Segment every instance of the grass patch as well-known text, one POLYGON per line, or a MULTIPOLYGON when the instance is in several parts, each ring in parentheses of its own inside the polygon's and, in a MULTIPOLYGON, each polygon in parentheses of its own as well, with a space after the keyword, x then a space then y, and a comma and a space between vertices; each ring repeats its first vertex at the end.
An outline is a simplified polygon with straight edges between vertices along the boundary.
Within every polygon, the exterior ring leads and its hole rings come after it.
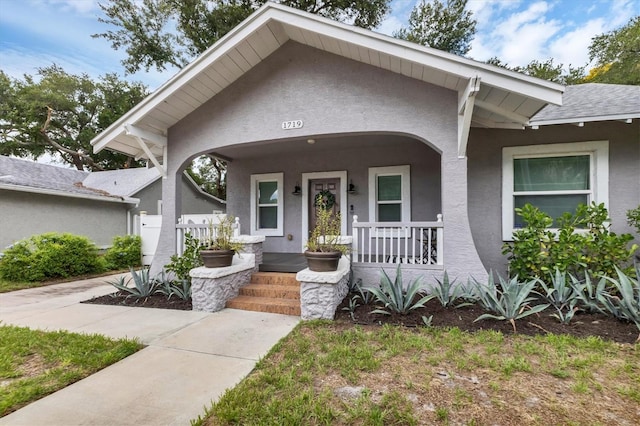
POLYGON ((130 271, 128 270, 113 270, 97 274, 91 274, 61 279, 48 280, 40 282, 36 281, 37 282, 8 281, 0 277, 0 293, 5 293, 24 289, 41 287, 51 285, 88 279, 113 275, 130 271))
POLYGON ((640 415, 638 400, 640 393, 640 345, 622 345, 598 339, 551 335, 533 337, 520 335, 508 336, 492 331, 469 333, 453 328, 354 327, 332 322, 303 322, 267 355, 249 377, 228 392, 193 423, 201 425, 254 424, 410 425, 417 424, 586 424, 635 423, 640 415))
POLYGON ((55 332, 47 332, 12 326, 0 326, 0 417, 5 415, 94 373, 134 353, 144 346, 133 340, 114 340, 98 335, 83 335, 61 331, 55 332))

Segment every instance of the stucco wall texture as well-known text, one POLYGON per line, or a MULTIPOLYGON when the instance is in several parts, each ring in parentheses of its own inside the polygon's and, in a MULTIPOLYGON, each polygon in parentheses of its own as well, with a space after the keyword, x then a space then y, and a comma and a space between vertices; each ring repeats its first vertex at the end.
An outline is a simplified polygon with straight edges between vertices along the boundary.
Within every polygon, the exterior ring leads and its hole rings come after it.
POLYGON ((126 204, 105 202, 67 197, 63 197, 14 191, 0 190, 0 219, 3 223, 0 238, 0 250, 17 241, 38 234, 49 232, 69 232, 74 234, 86 236, 100 247, 111 245, 114 236, 126 234, 126 210, 132 206, 126 204))
MULTIPOLYGON (((284 172, 284 236, 291 234, 292 240, 280 237, 267 237, 264 246, 265 251, 286 252, 300 252, 302 247, 302 227, 303 197, 292 195, 295 185, 302 183, 302 173, 322 171, 347 170, 347 183, 352 182, 356 188, 356 193, 347 195, 347 200, 339 200, 348 205, 347 230, 351 236, 352 215, 357 215, 360 222, 369 221, 368 200, 368 167, 398 165, 410 165, 411 169, 410 187, 413 199, 411 205, 412 221, 435 221, 437 214, 441 213, 440 180, 440 155, 423 143, 403 136, 385 135, 362 135, 364 136, 342 137, 332 140, 344 148, 337 150, 317 151, 307 154, 303 151, 292 153, 281 153, 236 161, 229 165, 228 180, 229 189, 228 204, 228 212, 239 218, 245 229, 249 230, 250 214, 250 174, 284 172), (368 149, 349 148, 352 140, 365 140, 376 147, 368 149)), ((307 145, 302 140, 300 145, 307 145)))
POLYGON ((506 273, 507 265, 506 257, 501 255, 502 239, 502 196, 501 192, 502 178, 502 147, 609 140, 609 212, 611 219, 612 230, 617 233, 634 232, 626 223, 626 211, 640 205, 640 124, 637 120, 630 124, 619 122, 606 122, 586 123, 584 127, 569 125, 544 126, 538 129, 514 130, 471 129, 468 148, 469 216, 475 244, 485 267, 502 274, 506 273))
MULTIPOLYGON (((175 224, 179 205, 170 205, 171 200, 180 200, 180 189, 176 178, 188 160, 201 153, 220 150, 227 146, 263 141, 288 140, 329 135, 368 134, 402 134, 429 145, 440 154, 441 176, 441 207, 445 223, 444 254, 450 276, 465 277, 472 275, 482 280, 487 275, 474 247, 467 215, 467 161, 457 157, 457 92, 449 90, 292 42, 288 42, 216 96, 169 129, 168 162, 168 177, 163 188, 165 204, 160 244, 152 270, 158 271, 168 260, 175 247, 175 224), (287 120, 304 120, 304 128, 284 131, 280 124, 287 120)), ((361 163, 360 156, 353 161, 361 163)))

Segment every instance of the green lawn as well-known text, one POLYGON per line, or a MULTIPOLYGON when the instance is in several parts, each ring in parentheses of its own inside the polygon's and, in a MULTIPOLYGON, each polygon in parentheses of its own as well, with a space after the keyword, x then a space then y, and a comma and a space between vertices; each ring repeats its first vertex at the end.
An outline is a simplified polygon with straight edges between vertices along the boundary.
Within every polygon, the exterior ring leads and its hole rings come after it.
POLYGON ((96 372, 134 353, 144 346, 134 340, 114 340, 98 335, 83 335, 66 332, 46 332, 11 326, 0 326, 0 417, 96 372))
POLYGON ((622 345, 595 338, 577 338, 561 335, 531 337, 519 335, 508 336, 492 331, 470 333, 444 328, 361 327, 329 322, 306 322, 301 324, 263 359, 251 375, 225 395, 194 423, 210 425, 227 424, 259 425, 276 424, 332 425, 507 424, 640 424, 640 345, 622 345))
POLYGON ((0 293, 4 293, 24 289, 40 287, 49 285, 82 280, 92 278, 112 275, 125 272, 129 272, 129 270, 114 270, 98 274, 86 275, 75 277, 71 277, 64 279, 57 279, 48 281, 36 282, 18 282, 10 281, 0 278, 0 293))

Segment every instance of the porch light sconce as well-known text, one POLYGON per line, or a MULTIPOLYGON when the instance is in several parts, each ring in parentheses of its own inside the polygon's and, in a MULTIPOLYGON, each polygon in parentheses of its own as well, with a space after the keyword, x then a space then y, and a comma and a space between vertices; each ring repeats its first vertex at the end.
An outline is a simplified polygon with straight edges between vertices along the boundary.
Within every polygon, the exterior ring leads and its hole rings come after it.
POLYGON ((292 195, 294 195, 298 196, 302 195, 301 188, 298 184, 296 184, 292 193, 292 195))
POLYGON ((307 142, 310 145, 316 144, 314 143, 316 142, 315 139, 308 139, 307 142))
POLYGON ((347 191, 350 194, 355 194, 357 193, 357 189, 355 185, 354 185, 351 180, 347 191))

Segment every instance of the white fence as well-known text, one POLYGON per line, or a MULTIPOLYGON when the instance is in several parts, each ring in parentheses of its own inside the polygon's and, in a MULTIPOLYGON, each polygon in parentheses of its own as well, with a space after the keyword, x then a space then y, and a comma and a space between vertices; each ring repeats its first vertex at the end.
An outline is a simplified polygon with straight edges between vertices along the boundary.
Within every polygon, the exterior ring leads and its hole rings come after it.
POLYGON ((435 222, 358 222, 356 215, 352 224, 353 232, 352 263, 402 263, 420 265, 443 265, 443 238, 444 226, 441 213, 435 222))
MULTIPOLYGON (((134 216, 134 234, 141 236, 143 261, 143 265, 150 265, 155 254, 159 239, 162 221, 162 215, 148 215, 144 212, 141 212, 140 216, 134 216)), ((184 234, 188 232, 195 237, 199 239, 204 239, 208 236, 210 220, 214 225, 227 215, 214 213, 215 214, 190 214, 182 215, 179 219, 180 224, 176 225, 178 241, 177 244, 177 252, 181 255, 184 251, 184 234)), ((237 217, 234 231, 239 234, 240 227, 237 217)))
MULTIPOLYGON (((194 221, 187 221, 190 223, 182 223, 176 224, 176 245, 176 251, 178 255, 182 255, 184 253, 185 245, 185 238, 186 234, 190 234, 193 237, 201 241, 208 239, 212 229, 215 233, 215 227, 220 221, 226 217, 226 214, 217 214, 209 217, 202 223, 194 223, 194 221), (209 222, 211 219, 211 225, 209 222)), ((235 222, 233 226, 234 229, 233 236, 240 236, 240 225, 239 218, 235 217, 235 222)))

